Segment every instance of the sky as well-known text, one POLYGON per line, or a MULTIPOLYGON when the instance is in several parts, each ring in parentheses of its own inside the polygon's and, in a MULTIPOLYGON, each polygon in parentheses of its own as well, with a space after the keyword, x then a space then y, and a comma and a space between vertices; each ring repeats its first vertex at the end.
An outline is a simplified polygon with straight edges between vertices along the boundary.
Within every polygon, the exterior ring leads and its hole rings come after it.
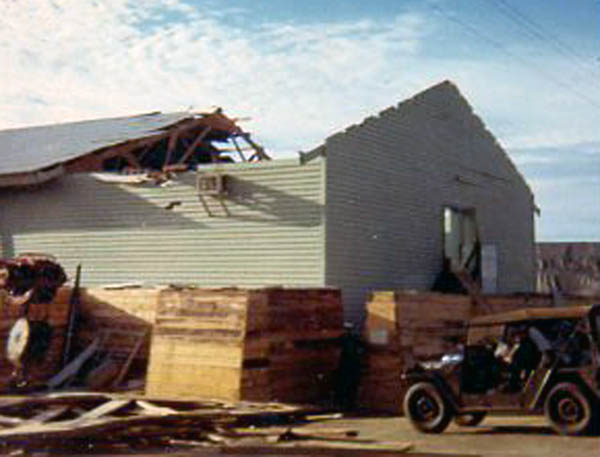
POLYGON ((509 154, 532 188, 541 212, 535 223, 538 241, 600 241, 600 0, 589 0, 271 0, 0 0, 0 107, 0 129, 156 111, 211 110, 219 105, 229 116, 242 118, 241 124, 275 157, 287 157, 320 144, 327 136, 399 102, 447 78, 455 83, 509 154))

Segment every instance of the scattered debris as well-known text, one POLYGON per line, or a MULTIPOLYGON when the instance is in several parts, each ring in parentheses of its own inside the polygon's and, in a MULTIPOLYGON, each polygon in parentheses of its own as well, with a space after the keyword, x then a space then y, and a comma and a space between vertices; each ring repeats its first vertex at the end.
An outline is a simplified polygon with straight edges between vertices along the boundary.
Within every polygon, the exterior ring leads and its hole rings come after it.
POLYGON ((600 243, 584 243, 538 242, 536 246, 537 254, 537 283, 539 292, 563 295, 577 295, 591 297, 600 297, 600 243))
POLYGON ((0 447, 7 452, 23 449, 27 451, 100 449, 119 447, 138 449, 157 447, 196 447, 217 446, 224 448, 253 445, 264 447, 287 448, 296 444, 306 443, 311 446, 351 449, 386 449, 398 452, 407 450, 412 446, 408 443, 381 443, 371 440, 360 440, 355 430, 339 429, 309 426, 305 428, 281 425, 306 423, 306 416, 318 412, 315 407, 297 406, 273 403, 180 402, 81 392, 0 398, 0 416, 3 427, 0 431, 0 447), (267 423, 277 426, 263 429, 247 427, 267 423))

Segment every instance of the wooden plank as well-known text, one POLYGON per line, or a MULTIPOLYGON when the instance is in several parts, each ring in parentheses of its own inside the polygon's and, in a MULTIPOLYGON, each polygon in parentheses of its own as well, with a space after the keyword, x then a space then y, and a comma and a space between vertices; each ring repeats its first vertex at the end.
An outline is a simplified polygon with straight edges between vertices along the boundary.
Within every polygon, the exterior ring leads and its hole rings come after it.
POLYGON ((162 415, 135 415, 123 417, 114 417, 106 415, 128 405, 133 399, 112 400, 89 411, 77 419, 16 427, 9 430, 0 430, 0 442, 9 443, 21 442, 25 440, 45 440, 75 438, 80 439, 96 437, 110 433, 117 433, 132 434, 135 427, 159 427, 160 434, 165 434, 164 430, 160 431, 164 427, 180 427, 188 431, 198 431, 198 427, 203 425, 212 429, 218 423, 231 423, 236 421, 255 422, 259 420, 272 420, 276 418, 293 417, 308 409, 271 405, 265 405, 260 409, 247 407, 240 409, 204 409, 188 411, 178 411, 174 414, 162 415))
POLYGON ((159 406, 155 405, 150 402, 141 400, 136 400, 136 404, 142 409, 144 414, 163 415, 175 414, 178 412, 172 408, 167 407, 163 406, 159 406))
POLYGON ((22 422, 20 425, 27 426, 45 423, 61 415, 70 409, 70 407, 65 405, 59 406, 52 407, 22 422))
POLYGON ((47 382, 47 386, 52 389, 58 387, 72 377, 75 376, 83 364, 95 353, 98 348, 101 340, 97 337, 93 342, 72 361, 65 366, 62 370, 47 382))
POLYGON ((136 343, 122 367, 119 373, 112 384, 112 388, 117 388, 121 383, 125 377, 137 353, 138 353, 148 334, 148 331, 144 331, 139 334, 138 335, 136 343))
POLYGON ((97 419, 122 409, 131 404, 134 400, 126 399, 113 399, 79 416, 74 422, 79 423, 88 421, 92 419, 97 419))
POLYGON ((4 416, 6 415, 0 415, 0 425, 5 426, 14 426, 23 424, 27 420, 19 417, 4 416))
POLYGON ((87 392, 52 392, 41 395, 2 397, 2 401, 0 404, 0 411, 5 412, 17 410, 21 407, 26 411, 43 406, 64 405, 93 404, 101 404, 113 398, 107 394, 87 392))
POLYGON ((254 427, 248 428, 233 428, 225 430, 222 433, 227 436, 235 437, 258 436, 280 436, 286 434, 292 434, 302 438, 313 437, 319 437, 325 439, 356 438, 359 433, 356 429, 325 427, 321 427, 310 425, 305 427, 281 427, 275 426, 271 427, 259 428, 254 427))
POLYGON ((201 133, 197 136, 193 142, 186 150, 180 159, 178 163, 181 164, 185 163, 192 155, 196 149, 204 139, 209 132, 213 129, 209 126, 206 126, 201 133))

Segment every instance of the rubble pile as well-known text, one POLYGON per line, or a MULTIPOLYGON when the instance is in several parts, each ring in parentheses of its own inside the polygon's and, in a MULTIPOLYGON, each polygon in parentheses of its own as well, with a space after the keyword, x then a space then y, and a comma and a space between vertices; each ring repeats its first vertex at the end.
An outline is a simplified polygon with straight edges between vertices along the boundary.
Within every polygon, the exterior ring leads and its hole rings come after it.
POLYGON ((57 291, 67 280, 64 270, 53 257, 38 255, 24 255, 11 259, 0 260, 0 291, 1 295, 0 322, 0 339, 2 347, 0 354, 0 392, 29 390, 45 386, 45 381, 59 370, 62 363, 66 331, 70 309, 68 299, 56 301, 57 291))
POLYGON ((384 442, 358 437, 358 430, 330 427, 316 423, 339 418, 338 414, 329 414, 315 407, 272 403, 228 403, 216 401, 186 401, 158 400, 146 397, 124 396, 80 392, 66 393, 13 397, 0 401, 1 428, 0 433, 0 450, 4 453, 16 454, 51 451, 96 453, 106 451, 124 453, 155 453, 158 449, 162 455, 184 449, 195 449, 194 453, 253 455, 279 454, 337 456, 380 455, 391 456, 400 455, 412 448, 412 442, 384 442))
POLYGON ((559 293, 563 295, 571 295, 591 297, 600 297, 600 243, 570 243, 548 242, 546 243, 537 243, 537 255, 538 259, 537 284, 538 291, 542 293, 559 293))
POLYGON ((49 303, 53 300, 57 290, 61 286, 66 282, 67 277, 61 265, 57 263, 55 259, 49 256, 31 255, 25 255, 7 260, 0 260, 0 268, 6 269, 7 275, 5 280, 4 289, 13 297, 22 296, 31 291, 31 296, 29 301, 33 303, 49 303))

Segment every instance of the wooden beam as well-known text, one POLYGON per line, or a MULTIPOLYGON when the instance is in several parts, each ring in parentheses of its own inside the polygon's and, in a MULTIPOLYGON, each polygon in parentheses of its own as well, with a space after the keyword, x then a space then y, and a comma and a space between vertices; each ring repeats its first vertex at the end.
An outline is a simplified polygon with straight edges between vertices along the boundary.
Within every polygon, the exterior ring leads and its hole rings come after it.
POLYGON ((247 133, 243 133, 242 136, 247 143, 255 150, 255 156, 262 160, 263 159, 268 160, 272 159, 265 152, 263 147, 258 144, 251 139, 249 134, 247 133))
POLYGON ((175 129, 177 130, 174 130, 169 139, 168 143, 166 156, 164 164, 163 163, 163 168, 169 165, 171 158, 176 147, 179 136, 179 135, 181 131, 180 129, 175 129))
POLYGON ((113 388, 117 388, 121 383, 125 377, 128 371, 130 366, 145 340, 148 333, 148 330, 138 333, 137 340, 133 348, 128 357, 114 381, 112 385, 113 388))
POLYGON ((129 151, 122 153, 122 157, 123 157, 128 161, 131 166, 137 169, 141 169, 141 166, 137 159, 133 153, 129 151))
POLYGON ((74 422, 83 422, 88 421, 92 419, 97 419, 119 410, 132 404, 134 400, 130 399, 113 399, 91 410, 84 413, 74 420, 74 422))
POLYGON ((212 129, 210 126, 207 126, 196 138, 192 144, 188 147, 184 154, 179 161, 180 164, 185 163, 191 156, 194 152, 197 147, 204 139, 212 129))
POLYGON ((23 422, 19 425, 25 426, 42 424, 52 420, 69 410, 69 406, 63 405, 50 408, 39 413, 23 422))
POLYGON ((232 142, 234 145, 242 161, 245 162, 247 161, 245 155, 244 155, 242 150, 237 142, 236 138, 235 137, 231 137, 232 142))
POLYGON ((142 414, 164 415, 173 414, 177 414, 176 410, 172 408, 163 406, 159 406, 155 405, 150 402, 138 399, 135 404, 142 409, 142 414))
POLYGON ((114 157, 124 157, 134 168, 141 168, 141 161, 146 154, 162 140, 169 138, 165 165, 169 164, 177 142, 181 135, 194 129, 202 128, 201 139, 196 138, 193 145, 188 148, 178 163, 182 163, 186 161, 210 131, 216 130, 226 132, 231 136, 241 134, 252 147, 256 156, 260 158, 269 159, 263 148, 249 139, 249 135, 242 132, 231 120, 220 114, 215 114, 210 116, 201 117, 196 119, 188 119, 181 123, 173 125, 165 131, 144 137, 123 141, 112 146, 108 146, 92 151, 88 154, 71 160, 65 163, 66 172, 77 172, 102 171, 104 161, 114 157))
POLYGON ((68 364, 57 374, 47 382, 47 386, 52 389, 58 387, 70 378, 76 375, 79 370, 86 360, 87 361, 96 351, 100 344, 100 339, 96 338, 89 346, 72 361, 68 364))

